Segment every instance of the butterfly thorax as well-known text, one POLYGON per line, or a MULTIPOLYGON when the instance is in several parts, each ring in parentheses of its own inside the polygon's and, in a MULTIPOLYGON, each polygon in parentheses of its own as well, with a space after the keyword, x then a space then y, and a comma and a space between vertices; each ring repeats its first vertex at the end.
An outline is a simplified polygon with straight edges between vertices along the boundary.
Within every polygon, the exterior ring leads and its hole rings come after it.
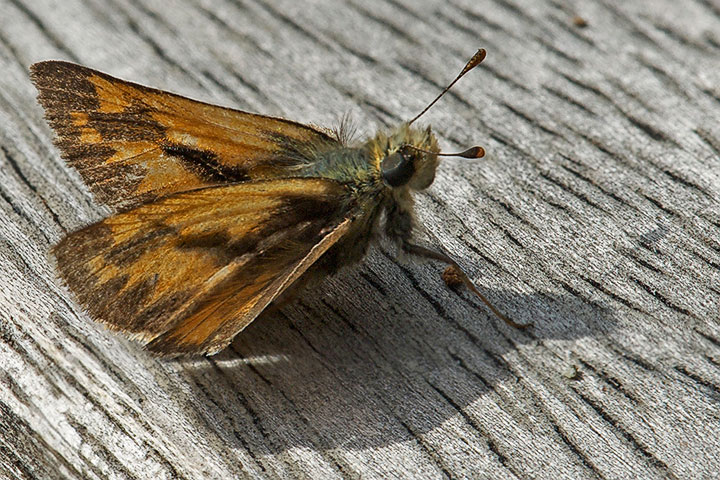
POLYGON ((339 267, 355 263, 363 258, 374 238, 385 236, 395 243, 400 244, 411 236, 416 224, 412 191, 426 188, 432 183, 438 163, 437 154, 438 150, 437 141, 430 129, 415 129, 405 123, 389 133, 382 132, 370 139, 354 146, 347 146, 317 154, 316 161, 302 168, 302 175, 331 178, 345 185, 352 191, 351 197, 354 204, 354 217, 352 229, 326 254, 323 263, 325 273, 330 273, 339 267))

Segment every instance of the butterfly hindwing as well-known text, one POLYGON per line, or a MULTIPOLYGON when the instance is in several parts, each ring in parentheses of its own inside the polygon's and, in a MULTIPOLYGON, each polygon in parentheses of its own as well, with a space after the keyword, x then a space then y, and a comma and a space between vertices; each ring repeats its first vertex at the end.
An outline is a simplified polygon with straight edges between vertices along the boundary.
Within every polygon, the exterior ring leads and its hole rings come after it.
POLYGON ((159 354, 216 353, 226 347, 234 337, 251 322, 274 300, 296 281, 331 247, 348 232, 352 223, 352 218, 347 218, 323 234, 315 245, 299 261, 287 263, 288 267, 284 268, 280 275, 274 275, 272 271, 258 272, 255 283, 249 284, 243 273, 231 267, 224 273, 222 280, 212 291, 201 297, 188 314, 184 312, 178 316, 179 321, 161 335, 148 344, 148 349, 159 354), (221 316, 228 312, 234 313, 231 319, 221 316))
POLYGON ((93 317, 113 328, 150 343, 148 348, 162 354, 213 353, 221 349, 349 229, 352 197, 346 187, 332 180, 316 178, 291 178, 260 181, 205 188, 171 195, 118 214, 71 234, 54 248, 60 275, 93 317))
POLYGON ((61 61, 45 61, 31 66, 31 77, 39 92, 38 98, 45 110, 47 120, 57 135, 56 144, 69 164, 77 169, 98 200, 111 206, 126 209, 164 196, 205 186, 287 176, 291 176, 292 167, 304 162, 324 149, 337 147, 338 141, 324 132, 302 124, 282 119, 258 115, 212 105, 118 79, 85 67, 61 61))

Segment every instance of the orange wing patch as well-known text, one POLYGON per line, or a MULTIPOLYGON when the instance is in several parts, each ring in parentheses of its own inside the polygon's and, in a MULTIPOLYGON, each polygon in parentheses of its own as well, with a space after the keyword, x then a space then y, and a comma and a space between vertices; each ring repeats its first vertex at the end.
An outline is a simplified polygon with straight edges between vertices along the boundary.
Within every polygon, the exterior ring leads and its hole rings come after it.
POLYGON ((292 176, 292 167, 306 162, 320 151, 337 147, 339 142, 322 131, 291 121, 258 115, 212 105, 118 79, 94 70, 67 62, 50 61, 34 64, 31 68, 31 77, 39 92, 38 98, 45 110, 47 120, 57 135, 56 144, 69 164, 78 170, 99 201, 119 208, 128 208, 165 196, 206 186, 270 178, 292 176))
POLYGON ((206 188, 172 195, 116 215, 69 235, 53 249, 61 276, 92 316, 112 328, 123 331, 150 343, 150 349, 164 354, 213 353, 220 350, 347 231, 352 198, 347 188, 332 180, 315 178, 269 180, 206 188))
POLYGON ((233 264, 222 276, 222 280, 229 280, 219 282, 213 293, 206 295, 189 315, 175 315, 181 319, 171 328, 148 344, 150 350, 161 354, 198 353, 214 354, 222 350, 274 300, 288 287, 301 277, 313 263, 349 231, 352 221, 348 218, 328 232, 308 251, 304 257, 296 261, 282 262, 285 266, 279 274, 275 271, 261 271, 250 283, 233 264))

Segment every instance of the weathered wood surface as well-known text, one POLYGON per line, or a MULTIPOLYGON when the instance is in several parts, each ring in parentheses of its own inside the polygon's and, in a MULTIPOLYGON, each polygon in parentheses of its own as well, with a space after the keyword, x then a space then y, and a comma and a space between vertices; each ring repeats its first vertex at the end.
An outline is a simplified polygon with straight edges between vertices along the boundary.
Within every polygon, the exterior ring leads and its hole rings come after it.
POLYGON ((599 1, 408 1, 132 0, 0 0, 0 467, 7 478, 230 478, 234 477, 379 478, 714 478, 720 469, 720 5, 715 0, 599 1), (490 154, 482 161, 447 160, 432 188, 418 199, 428 229, 454 254, 493 301, 517 320, 535 322, 534 330, 517 331, 503 325, 466 292, 455 293, 443 285, 438 264, 397 262, 385 247, 373 251, 365 263, 334 278, 299 303, 247 329, 226 352, 211 358, 163 361, 89 320, 56 283, 45 253, 64 234, 106 214, 57 155, 26 69, 40 59, 65 58, 125 78, 204 100, 329 126, 349 111, 365 134, 413 116, 479 47, 488 48, 488 60, 427 115, 448 151, 481 142, 490 154), (584 29, 573 22, 576 14, 588 21, 584 29))

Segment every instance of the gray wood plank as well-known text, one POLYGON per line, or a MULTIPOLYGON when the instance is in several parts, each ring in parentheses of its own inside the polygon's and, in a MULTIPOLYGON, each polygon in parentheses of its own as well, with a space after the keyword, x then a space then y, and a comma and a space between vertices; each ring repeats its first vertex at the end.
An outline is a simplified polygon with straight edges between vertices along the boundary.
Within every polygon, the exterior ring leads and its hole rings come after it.
POLYGON ((505 0, 294 2, 287 0, 67 0, 0 0, 0 287, 0 473, 9 478, 714 478, 720 467, 720 7, 711 0, 524 2, 505 0), (425 105, 479 46, 488 49, 488 59, 426 115, 447 151, 481 143, 489 153, 483 161, 445 160, 431 189, 418 196, 418 207, 428 231, 454 255, 493 302, 519 322, 534 322, 534 330, 517 331, 503 325, 467 292, 449 290, 440 279, 441 265, 399 260, 387 246, 374 249, 364 263, 327 280, 317 291, 245 330, 228 350, 214 357, 158 361, 136 345, 90 321, 56 281, 46 251, 65 234, 109 213, 94 202, 79 176, 60 160, 26 72, 30 63, 51 58, 78 62, 117 76, 211 102, 331 127, 349 112, 363 136, 411 117, 425 105))

